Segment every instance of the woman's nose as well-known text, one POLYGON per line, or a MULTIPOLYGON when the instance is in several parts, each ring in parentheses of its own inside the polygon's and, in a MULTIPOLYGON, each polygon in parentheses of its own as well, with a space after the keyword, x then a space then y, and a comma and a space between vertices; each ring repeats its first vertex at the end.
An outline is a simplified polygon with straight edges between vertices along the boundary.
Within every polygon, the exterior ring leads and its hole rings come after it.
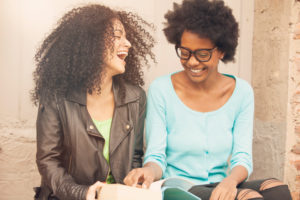
POLYGON ((131 44, 127 38, 125 38, 125 46, 129 48, 131 48, 132 45, 131 44))
POLYGON ((192 54, 189 59, 188 61, 187 59, 187 64, 190 66, 194 66, 199 64, 199 61, 195 58, 196 57, 192 54))

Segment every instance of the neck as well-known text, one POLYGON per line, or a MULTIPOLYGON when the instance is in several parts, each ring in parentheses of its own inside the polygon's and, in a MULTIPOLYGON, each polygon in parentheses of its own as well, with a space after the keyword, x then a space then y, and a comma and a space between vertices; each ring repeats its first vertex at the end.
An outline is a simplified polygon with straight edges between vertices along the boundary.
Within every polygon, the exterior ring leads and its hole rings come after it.
POLYGON ((113 80, 112 77, 110 77, 104 76, 102 81, 101 84, 101 93, 103 96, 112 93, 112 84, 113 80))
POLYGON ((108 96, 112 94, 112 84, 113 80, 112 77, 109 77, 104 75, 102 78, 100 87, 101 89, 100 94, 96 93, 98 92, 94 92, 90 95, 96 98, 108 97, 108 96))
POLYGON ((206 80, 205 80, 199 83, 193 83, 191 84, 193 88, 197 89, 198 90, 210 91, 214 89, 218 84, 219 80, 223 79, 222 78, 222 74, 221 74, 218 72, 213 75, 212 73, 206 80))

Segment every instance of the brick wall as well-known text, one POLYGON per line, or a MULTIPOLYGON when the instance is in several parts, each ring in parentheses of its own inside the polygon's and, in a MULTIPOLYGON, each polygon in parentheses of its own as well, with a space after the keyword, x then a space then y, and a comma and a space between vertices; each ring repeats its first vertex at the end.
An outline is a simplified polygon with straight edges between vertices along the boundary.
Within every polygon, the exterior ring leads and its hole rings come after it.
POLYGON ((291 148, 288 149, 287 165, 288 165, 286 173, 287 180, 290 184, 290 188, 293 196, 293 200, 300 200, 300 1, 298 0, 293 3, 292 7, 290 27, 291 27, 290 52, 289 78, 289 85, 290 89, 289 100, 288 105, 290 114, 288 119, 290 124, 290 129, 287 133, 288 138, 287 143, 290 142, 290 145, 286 145, 291 148))

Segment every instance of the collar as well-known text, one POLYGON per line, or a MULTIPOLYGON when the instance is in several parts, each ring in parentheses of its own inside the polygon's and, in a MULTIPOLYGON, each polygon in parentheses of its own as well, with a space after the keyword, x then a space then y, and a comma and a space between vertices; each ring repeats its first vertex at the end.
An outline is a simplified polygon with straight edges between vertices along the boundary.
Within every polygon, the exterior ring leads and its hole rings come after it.
MULTIPOLYGON (((119 87, 119 84, 114 81, 113 82, 113 89, 115 105, 116 107, 119 106, 138 100, 140 95, 139 94, 130 84, 126 83, 124 83, 125 93, 126 94, 123 102, 121 96, 121 91, 119 87)), ((81 104, 86 106, 86 99, 87 101, 86 94, 86 90, 75 90, 71 92, 66 96, 66 100, 81 104)))

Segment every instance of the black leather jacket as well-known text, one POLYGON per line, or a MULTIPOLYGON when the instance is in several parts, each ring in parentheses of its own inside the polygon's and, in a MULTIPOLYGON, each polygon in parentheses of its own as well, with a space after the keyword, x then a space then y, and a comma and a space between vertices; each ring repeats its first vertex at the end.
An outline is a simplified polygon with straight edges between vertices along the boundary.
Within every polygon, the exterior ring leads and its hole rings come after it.
POLYGON ((45 97, 41 97, 36 125, 37 127, 37 165, 42 178, 41 189, 38 199, 59 199, 63 200, 72 199, 85 199, 88 187, 97 181, 105 181, 110 169, 114 178, 117 183, 122 183, 125 176, 133 168, 141 167, 142 163, 143 149, 143 136, 146 98, 145 93, 141 88, 129 84, 125 84, 126 94, 125 101, 121 101, 121 93, 117 84, 113 84, 113 89, 115 100, 115 108, 113 116, 110 137, 110 144, 109 148, 110 164, 108 164, 103 155, 104 139, 98 131, 93 122, 87 110, 86 103, 86 92, 74 92, 65 98, 55 97, 47 103, 45 103, 45 97))

